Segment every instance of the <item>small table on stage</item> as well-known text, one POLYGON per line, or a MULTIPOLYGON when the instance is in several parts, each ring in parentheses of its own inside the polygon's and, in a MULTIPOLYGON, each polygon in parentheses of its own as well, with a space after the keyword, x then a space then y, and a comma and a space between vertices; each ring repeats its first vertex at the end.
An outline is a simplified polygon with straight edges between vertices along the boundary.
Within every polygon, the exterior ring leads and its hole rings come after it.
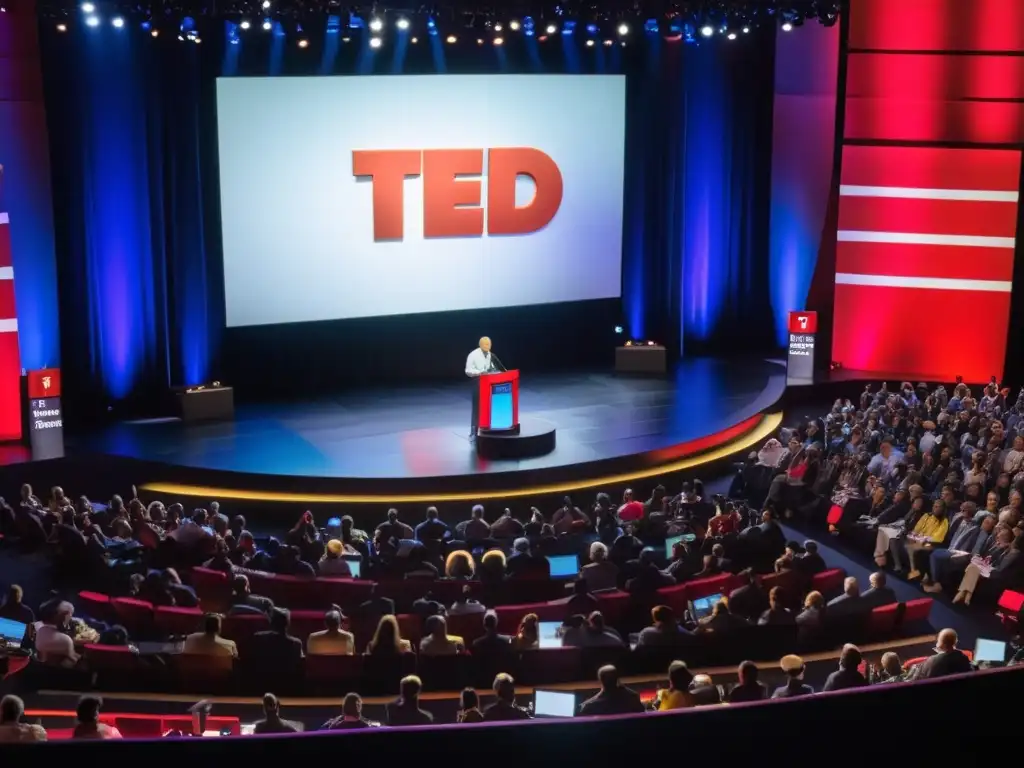
POLYGON ((542 420, 530 419, 520 422, 518 406, 519 394, 519 370, 513 370, 497 373, 482 374, 477 380, 479 401, 478 430, 476 445, 478 456, 489 459, 516 459, 543 455, 555 450, 555 426, 542 420))

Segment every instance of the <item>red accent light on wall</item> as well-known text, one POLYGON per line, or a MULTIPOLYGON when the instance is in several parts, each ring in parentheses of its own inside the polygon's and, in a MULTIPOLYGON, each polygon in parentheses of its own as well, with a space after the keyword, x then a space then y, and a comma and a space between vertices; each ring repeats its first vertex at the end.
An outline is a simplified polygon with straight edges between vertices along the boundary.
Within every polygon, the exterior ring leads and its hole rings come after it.
MULTIPOLYGON (((0 440, 17 440, 21 438, 20 358, 11 251, 8 215, 0 205, 0 440)), ((0 167, 0 184, 2 184, 2 167, 0 167)))

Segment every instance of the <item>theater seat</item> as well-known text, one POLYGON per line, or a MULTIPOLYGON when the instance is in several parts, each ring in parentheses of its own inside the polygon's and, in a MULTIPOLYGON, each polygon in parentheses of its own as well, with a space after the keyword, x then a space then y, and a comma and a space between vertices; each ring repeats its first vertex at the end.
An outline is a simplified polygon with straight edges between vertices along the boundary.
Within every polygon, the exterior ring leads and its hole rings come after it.
POLYGON ((418 614, 400 614, 396 616, 399 626, 400 636, 404 639, 409 640, 412 645, 413 649, 417 649, 423 633, 423 620, 418 614))
POLYGON ((315 632, 322 631, 325 627, 324 612, 315 610, 294 610, 290 612, 291 617, 290 622, 290 633, 305 642, 309 635, 315 632))
POLYGON ((663 587, 657 590, 658 600, 672 609, 676 616, 681 619, 684 613, 688 609, 687 584, 684 583, 667 587, 663 587))
POLYGON ((786 592, 790 599, 794 599, 800 596, 796 593, 799 591, 801 574, 794 570, 786 570, 779 573, 766 574, 759 577, 762 588, 767 592, 773 588, 778 587, 786 592))
POLYGON ((192 694, 214 692, 225 689, 233 674, 235 660, 230 656, 182 653, 171 656, 172 667, 180 690, 192 694))
POLYGON ((1000 617, 1005 627, 1011 631, 1017 632, 1021 610, 1024 605, 1024 593, 1011 590, 1004 590, 998 601, 996 615, 1000 617))
POLYGON ((875 638, 886 638, 892 636, 896 628, 900 615, 900 603, 895 603, 890 605, 882 606, 873 609, 869 615, 868 624, 868 632, 870 637, 875 638))
MULTIPOLYGON (((124 738, 157 738, 162 736, 165 731, 162 718, 158 716, 147 717, 129 716, 123 716, 105 717, 101 714, 100 721, 113 726, 117 728, 124 738)), ((191 730, 191 717, 188 722, 188 729, 191 730)))
POLYGON ((113 617, 113 612, 110 597, 104 594, 88 591, 83 591, 78 593, 75 603, 77 609, 81 612, 93 618, 103 621, 110 621, 113 617))
POLYGON ((191 583, 197 595, 203 603, 203 607, 208 610, 216 610, 225 606, 230 595, 230 583, 228 575, 222 571, 200 567, 194 567, 191 572, 191 583))
POLYGON ((498 617, 498 632, 506 634, 515 634, 523 617, 528 614, 533 613, 537 615, 540 621, 563 621, 566 613, 565 603, 559 602, 543 602, 495 607, 495 611, 498 617))
POLYGON ((599 608, 604 618, 606 626, 615 626, 623 620, 628 609, 630 596, 627 592, 617 590, 612 592, 594 594, 599 604, 599 608))
POLYGON ((417 660, 417 673, 426 689, 435 691, 440 690, 459 690, 472 681, 472 657, 467 654, 459 654, 448 656, 426 656, 420 655, 417 660))
POLYGON ((152 631, 154 619, 154 608, 151 603, 133 598, 123 597, 111 599, 111 606, 118 622, 125 626, 131 636, 146 635, 152 631))
POLYGON ((934 602, 933 598, 920 598, 906 602, 902 622, 904 624, 927 621, 934 602))
POLYGON ((369 598, 374 582, 370 581, 341 578, 316 578, 317 588, 322 597, 324 608, 332 604, 338 605, 345 609, 350 610, 356 607, 369 598))
POLYGON ((338 693, 343 693, 342 688, 346 686, 352 687, 357 683, 362 674, 364 666, 364 659, 362 655, 343 656, 307 655, 304 661, 304 676, 307 683, 319 692, 323 692, 331 687, 336 688, 338 693))
POLYGON ((728 595, 739 580, 732 574, 722 574, 717 576, 691 581, 684 583, 686 598, 689 601, 718 594, 728 595))
POLYGON ((549 648, 526 651, 520 655, 520 672, 524 685, 539 685, 572 682, 580 679, 582 670, 582 649, 573 647, 549 648))
MULTIPOLYGON (((227 716, 207 716, 205 724, 205 730, 218 732, 228 729, 232 735, 241 735, 241 723, 239 718, 227 716)), ((179 730, 186 733, 192 733, 192 719, 190 715, 176 715, 168 716, 161 716, 161 733, 165 733, 170 730, 179 730)))
POLYGON ((819 592, 827 599, 837 595, 842 591, 846 573, 844 569, 838 568, 830 569, 814 575, 811 579, 810 590, 819 592))
POLYGON ((244 641, 252 637, 255 633, 269 629, 269 618, 263 614, 248 614, 226 615, 222 621, 222 636, 237 642, 244 641))
POLYGON ((483 635, 483 613, 469 613, 465 614, 455 614, 447 616, 447 621, 448 633, 454 635, 463 637, 467 645, 471 645, 473 641, 483 635))
POLYGON ((155 622, 157 630, 168 636, 181 636, 200 631, 204 612, 199 608, 192 608, 159 606, 155 612, 155 622))
POLYGON ((91 670, 99 673, 110 672, 131 674, 139 670, 142 663, 138 653, 128 646, 116 646, 96 644, 86 644, 83 648, 83 653, 91 670))

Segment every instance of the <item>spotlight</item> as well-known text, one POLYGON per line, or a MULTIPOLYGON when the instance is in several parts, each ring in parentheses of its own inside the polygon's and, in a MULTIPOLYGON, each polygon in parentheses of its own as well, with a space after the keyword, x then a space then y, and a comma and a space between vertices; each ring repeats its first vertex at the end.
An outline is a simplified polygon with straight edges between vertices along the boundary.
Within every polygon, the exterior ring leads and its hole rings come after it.
POLYGON ((383 21, 376 17, 370 20, 369 27, 373 32, 380 32, 383 28, 383 21))
POLYGON ((450 44, 455 44, 453 43, 457 42, 457 37, 454 35, 448 35, 446 39, 446 42, 450 44))
POLYGON ((484 44, 484 40, 481 38, 477 38, 477 43, 480 47, 481 46, 484 44))
POLYGON ((60 23, 56 25, 57 32, 62 32, 62 33, 67 31, 67 28, 66 24, 60 23))
POLYGON ((272 28, 272 22, 268 19, 264 19, 262 26, 263 31, 270 31, 272 28))
POLYGON ((727 39, 731 40, 735 40, 737 38, 737 34, 734 32, 729 32, 727 36, 727 39))
POLYGON ((629 33, 629 25, 623 23, 618 26, 617 32, 618 31, 619 36, 623 36, 629 33))
POLYGON ((81 5, 81 9, 83 13, 90 14, 94 13, 95 9, 94 3, 90 2, 83 2, 81 5))
POLYGON ((706 24, 700 28, 700 32, 703 37, 711 37, 714 33, 714 29, 710 24, 706 24))
POLYGON ((783 23, 781 27, 783 31, 788 32, 792 30, 793 29, 793 25, 791 22, 787 21, 783 23))
POLYGON ((742 28, 742 32, 745 34, 749 34, 750 30, 750 28, 749 26, 745 26, 742 28))
POLYGON ((140 26, 144 31, 148 31, 152 28, 152 23, 148 20, 144 20, 146 21, 141 22, 140 26))
POLYGON ((436 22, 433 17, 429 17, 427 23, 428 33, 431 35, 437 35, 436 22))
POLYGON ((124 23, 125 23, 123 18, 118 16, 113 18, 111 23, 114 27, 119 29, 124 27, 124 23))
POLYGON ((550 35, 554 35, 557 30, 557 28, 554 24, 550 24, 546 26, 546 33, 550 35))
POLYGON ((411 39, 411 43, 413 44, 417 44, 418 42, 418 38, 416 37, 412 37, 411 39))
POLYGON ((586 46, 589 47, 593 47, 594 45, 594 40, 592 39, 587 39, 586 42, 586 46))
POLYGON ((269 9, 271 6, 271 0, 264 0, 262 4, 262 8, 265 9, 269 9))
POLYGON ((657 34, 659 30, 659 25, 657 19, 647 19, 644 24, 644 31, 649 34, 657 34))
POLYGON ((300 39, 298 42, 298 47, 303 49, 308 47, 309 43, 308 40, 304 39, 300 39))
POLYGON ((607 47, 610 47, 613 43, 614 42, 610 39, 605 39, 603 44, 607 47))
POLYGON ((88 16, 86 19, 86 25, 94 28, 98 26, 100 22, 99 18, 95 16, 88 16))
POLYGON ((239 25, 242 30, 249 30, 251 26, 251 23, 247 20, 242 20, 239 25))
POLYGON ((499 22, 494 24, 493 28, 495 32, 501 32, 503 29, 503 25, 499 22))
POLYGON ((409 29, 410 23, 408 19, 404 18, 399 18, 396 22, 397 29, 404 31, 409 29))
POLYGON ((151 36, 155 38, 159 36, 159 30, 155 28, 150 31, 151 36))
POLYGON ((516 20, 512 20, 509 24, 510 29, 513 31, 518 31, 520 28, 520 22, 516 20))
POLYGON ((493 43, 496 46, 501 46, 504 42, 502 37, 498 37, 494 38, 493 43))
POLYGON ((588 34, 592 35, 596 35, 598 32, 598 26, 592 23, 587 25, 586 30, 588 34))
POLYGON ((195 37, 194 39, 193 37, 193 42, 196 44, 201 44, 201 38, 199 37, 195 37))
POLYGON ((372 37, 369 42, 369 46, 372 48, 377 49, 382 46, 382 42, 381 38, 377 37, 372 37))

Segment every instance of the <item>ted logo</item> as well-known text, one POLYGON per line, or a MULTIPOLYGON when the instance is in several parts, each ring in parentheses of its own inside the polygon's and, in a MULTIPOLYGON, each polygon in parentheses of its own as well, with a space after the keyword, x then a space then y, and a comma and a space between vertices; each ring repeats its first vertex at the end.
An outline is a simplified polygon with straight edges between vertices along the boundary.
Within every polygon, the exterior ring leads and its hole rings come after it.
MULTIPOLYGON (((481 179, 459 177, 483 175, 484 149, 437 149, 429 150, 353 150, 353 175, 372 179, 374 241, 394 240, 403 238, 404 180, 410 177, 423 176, 423 214, 424 236, 429 238, 472 237, 482 236, 485 231, 485 209, 481 204, 481 179)), ((486 233, 493 235, 527 234, 540 230, 552 220, 560 206, 563 194, 563 181, 560 170, 552 158, 540 150, 529 148, 493 148, 488 150, 488 186, 486 206, 486 233), (515 193, 516 178, 522 175, 533 179, 536 191, 533 200, 526 206, 516 208, 515 193)))
POLYGON ((805 311, 803 312, 790 312, 789 317, 789 332, 794 333, 813 334, 817 332, 817 313, 812 311, 805 311))

